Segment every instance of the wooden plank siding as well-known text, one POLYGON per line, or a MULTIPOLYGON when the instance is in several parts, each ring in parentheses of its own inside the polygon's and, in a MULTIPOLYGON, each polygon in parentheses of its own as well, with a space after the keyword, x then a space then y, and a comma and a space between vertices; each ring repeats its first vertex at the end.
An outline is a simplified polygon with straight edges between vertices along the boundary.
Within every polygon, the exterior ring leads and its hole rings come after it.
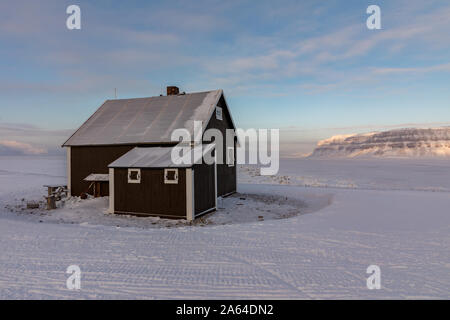
POLYGON ((141 183, 128 183, 128 168, 114 168, 114 209, 115 213, 143 215, 154 215, 169 218, 186 219, 186 173, 185 169, 178 169, 178 184, 164 184, 164 169, 159 169, 141 168, 141 183))
POLYGON ((205 211, 215 207, 215 178, 214 165, 198 164, 194 166, 194 182, 195 214, 199 214, 205 211))
MULTIPOLYGON (((226 163, 226 129, 233 129, 233 127, 229 111, 223 96, 222 96, 218 102, 218 106, 222 108, 223 112, 223 120, 216 119, 215 112, 212 116, 205 130, 212 128, 219 129, 223 136, 223 157, 224 155, 223 164, 217 164, 217 182, 218 186, 217 195, 222 196, 236 191, 236 164, 230 167, 226 163)), ((235 159, 237 154, 236 149, 236 138, 234 144, 234 149, 235 159)))
MULTIPOLYGON (((92 173, 103 174, 109 174, 108 165, 132 149, 138 146, 142 147, 161 146, 165 145, 152 145, 122 145, 100 146, 81 146, 71 147, 70 157, 71 165, 70 167, 71 171, 71 195, 75 196, 79 196, 86 191, 90 183, 82 180, 92 173)), ((102 188, 101 196, 109 196, 109 188, 102 188)))
MULTIPOLYGON (((90 183, 82 180, 92 173, 104 174, 108 174, 108 165, 115 160, 129 151, 136 146, 119 146, 115 145, 113 146, 93 146, 71 147, 71 194, 74 196, 80 196, 82 192, 86 192, 90 183)), ((102 191, 101 196, 108 196, 109 192, 108 188, 104 188, 102 191)))

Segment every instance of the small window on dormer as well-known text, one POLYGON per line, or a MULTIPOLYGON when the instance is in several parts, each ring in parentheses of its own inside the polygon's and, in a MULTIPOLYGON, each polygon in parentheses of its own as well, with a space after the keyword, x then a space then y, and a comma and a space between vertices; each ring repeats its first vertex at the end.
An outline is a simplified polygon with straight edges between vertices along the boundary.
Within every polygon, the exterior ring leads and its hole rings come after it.
POLYGON ((141 173, 140 169, 128 169, 128 183, 140 183, 141 181, 141 173))
POLYGON ((219 120, 223 120, 222 112, 222 108, 217 106, 216 109, 216 119, 219 120))

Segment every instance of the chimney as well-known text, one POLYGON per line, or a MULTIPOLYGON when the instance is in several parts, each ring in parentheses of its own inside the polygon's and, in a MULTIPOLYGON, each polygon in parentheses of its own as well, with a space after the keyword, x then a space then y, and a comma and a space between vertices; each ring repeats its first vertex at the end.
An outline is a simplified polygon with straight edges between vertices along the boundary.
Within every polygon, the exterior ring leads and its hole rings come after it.
POLYGON ((179 93, 179 88, 175 86, 168 86, 167 89, 167 96, 174 95, 178 95, 179 93))

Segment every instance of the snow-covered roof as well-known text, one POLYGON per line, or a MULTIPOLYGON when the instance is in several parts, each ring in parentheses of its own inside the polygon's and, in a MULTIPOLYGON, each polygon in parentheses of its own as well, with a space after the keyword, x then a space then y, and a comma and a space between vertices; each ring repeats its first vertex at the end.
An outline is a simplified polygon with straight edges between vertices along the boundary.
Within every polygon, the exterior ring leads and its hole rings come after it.
POLYGON ((192 138, 194 131, 194 121, 202 121, 204 130, 223 92, 219 90, 186 94, 130 99, 107 100, 62 146, 129 144, 162 143, 170 143, 173 130, 180 128, 184 128, 190 131, 192 138))
POLYGON ((109 181, 109 174, 91 174, 85 178, 84 177, 84 181, 92 182, 97 181, 109 181))
POLYGON ((170 167, 177 168, 192 167, 192 165, 199 162, 203 156, 213 148, 214 148, 214 144, 210 144, 206 145, 198 145, 191 149, 190 154, 191 164, 181 163, 175 163, 172 158, 172 151, 173 147, 147 147, 143 148, 137 147, 131 150, 127 153, 110 164, 109 167, 114 168, 172 168, 170 167))

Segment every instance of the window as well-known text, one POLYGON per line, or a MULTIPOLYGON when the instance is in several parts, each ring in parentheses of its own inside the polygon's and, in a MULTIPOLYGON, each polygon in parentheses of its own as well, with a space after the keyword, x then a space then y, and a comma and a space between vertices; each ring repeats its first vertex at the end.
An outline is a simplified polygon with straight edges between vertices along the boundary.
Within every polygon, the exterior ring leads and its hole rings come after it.
POLYGON ((216 119, 219 120, 223 120, 222 112, 222 108, 217 106, 216 109, 216 119))
POLYGON ((164 183, 167 184, 178 184, 178 169, 164 169, 164 183))
POLYGON ((234 166, 235 159, 234 152, 234 147, 228 147, 227 150, 227 163, 230 167, 234 166))
POLYGON ((141 181, 141 173, 140 169, 128 169, 128 183, 140 183, 141 181))

